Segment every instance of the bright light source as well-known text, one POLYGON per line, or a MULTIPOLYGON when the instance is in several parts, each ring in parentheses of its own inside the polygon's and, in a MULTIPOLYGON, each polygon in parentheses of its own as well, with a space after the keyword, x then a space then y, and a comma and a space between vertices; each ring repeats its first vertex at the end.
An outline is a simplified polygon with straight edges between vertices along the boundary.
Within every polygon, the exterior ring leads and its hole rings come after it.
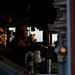
POLYGON ((13 30, 13 32, 16 32, 16 27, 9 27, 9 30, 13 30))

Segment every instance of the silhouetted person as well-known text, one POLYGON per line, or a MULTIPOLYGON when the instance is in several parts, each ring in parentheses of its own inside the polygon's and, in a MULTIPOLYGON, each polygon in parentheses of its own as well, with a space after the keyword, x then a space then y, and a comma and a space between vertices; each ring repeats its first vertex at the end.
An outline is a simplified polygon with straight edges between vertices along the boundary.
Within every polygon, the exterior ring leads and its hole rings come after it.
POLYGON ((39 45, 38 44, 35 40, 35 34, 30 34, 29 37, 30 47, 30 51, 34 52, 35 51, 39 49, 39 45))
POLYGON ((22 25, 18 28, 17 29, 15 35, 15 37, 13 41, 11 42, 12 56, 13 61, 14 61, 18 64, 22 66, 25 66, 25 55, 28 50, 28 46, 30 45, 29 42, 28 38, 26 36, 26 32, 27 30, 25 25, 22 25))
POLYGON ((48 50, 47 50, 45 58, 47 59, 51 59, 52 63, 53 62, 57 61, 57 55, 54 50, 55 48, 53 46, 49 46, 48 50))
POLYGON ((5 50, 4 46, 5 38, 5 30, 4 32, 3 28, 0 27, 0 55, 4 55, 4 50, 5 50))

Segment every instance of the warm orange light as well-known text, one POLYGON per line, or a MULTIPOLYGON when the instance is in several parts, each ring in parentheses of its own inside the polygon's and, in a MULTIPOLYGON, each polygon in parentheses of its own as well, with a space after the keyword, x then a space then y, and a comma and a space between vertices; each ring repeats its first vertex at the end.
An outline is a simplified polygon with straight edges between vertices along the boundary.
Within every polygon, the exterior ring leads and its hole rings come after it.
POLYGON ((61 53, 66 53, 66 48, 62 47, 61 49, 61 53))

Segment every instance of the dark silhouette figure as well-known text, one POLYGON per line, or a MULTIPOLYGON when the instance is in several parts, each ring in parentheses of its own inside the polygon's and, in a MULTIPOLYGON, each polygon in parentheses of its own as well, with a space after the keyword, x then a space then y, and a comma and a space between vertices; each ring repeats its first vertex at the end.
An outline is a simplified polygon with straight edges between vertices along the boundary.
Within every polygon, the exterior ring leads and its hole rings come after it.
POLYGON ((35 52, 33 51, 39 50, 39 46, 37 42, 35 42, 35 34, 30 34, 29 36, 30 48, 29 46, 30 50, 30 51, 35 52))
POLYGON ((13 61, 20 65, 24 67, 25 65, 25 55, 28 50, 28 46, 30 45, 29 42, 28 38, 26 36, 26 32, 27 30, 25 25, 22 25, 18 28, 17 29, 15 35, 15 37, 13 41, 12 40, 11 45, 12 53, 11 51, 12 59, 13 61))

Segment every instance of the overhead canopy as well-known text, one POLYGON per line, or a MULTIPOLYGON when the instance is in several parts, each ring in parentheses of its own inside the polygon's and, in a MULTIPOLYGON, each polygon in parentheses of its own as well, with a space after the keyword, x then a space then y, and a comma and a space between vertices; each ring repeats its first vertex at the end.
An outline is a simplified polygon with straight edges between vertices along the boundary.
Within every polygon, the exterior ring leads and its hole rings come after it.
POLYGON ((23 0, 25 1, 20 0, 20 1, 15 2, 17 1, 9 1, 9 2, 8 4, 6 0, 6 3, 5 1, 1 3, 0 4, 0 17, 1 21, 14 24, 17 25, 18 24, 27 23, 27 25, 35 25, 39 24, 37 25, 41 24, 45 24, 43 25, 48 24, 49 24, 53 23, 56 16, 56 11, 53 6, 53 0, 47 0, 43 1, 37 0, 23 0))

